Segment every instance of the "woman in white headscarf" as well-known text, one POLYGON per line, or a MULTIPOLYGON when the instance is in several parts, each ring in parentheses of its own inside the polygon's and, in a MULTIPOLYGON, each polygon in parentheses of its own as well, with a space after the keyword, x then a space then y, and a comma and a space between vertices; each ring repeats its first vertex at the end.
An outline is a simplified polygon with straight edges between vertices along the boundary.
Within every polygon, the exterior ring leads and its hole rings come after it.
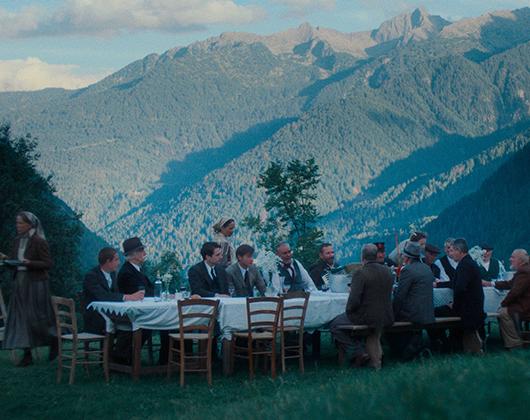
POLYGON ((222 253, 223 257, 220 264, 226 267, 227 266, 237 261, 234 248, 229 239, 232 236, 236 226, 234 219, 230 218, 222 217, 218 222, 214 224, 212 228, 214 233, 213 240, 221 245, 222 253))
POLYGON ((48 270, 53 266, 48 245, 39 219, 32 213, 24 211, 17 214, 16 219, 16 229, 17 235, 9 258, 17 262, 15 266, 13 291, 10 298, 4 340, 4 349, 24 349, 24 356, 17 366, 23 367, 33 364, 31 349, 39 346, 50 345, 50 358, 55 354, 57 340, 52 338, 54 323, 54 317, 50 295, 48 270))

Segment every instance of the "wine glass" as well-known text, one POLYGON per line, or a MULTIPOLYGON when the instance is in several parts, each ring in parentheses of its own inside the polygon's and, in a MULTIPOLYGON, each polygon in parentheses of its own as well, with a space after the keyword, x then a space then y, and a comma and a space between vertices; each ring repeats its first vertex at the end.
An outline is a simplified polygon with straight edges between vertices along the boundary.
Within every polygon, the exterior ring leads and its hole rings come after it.
POLYGON ((228 292, 231 297, 234 297, 235 293, 235 287, 233 283, 230 283, 228 286, 228 292))

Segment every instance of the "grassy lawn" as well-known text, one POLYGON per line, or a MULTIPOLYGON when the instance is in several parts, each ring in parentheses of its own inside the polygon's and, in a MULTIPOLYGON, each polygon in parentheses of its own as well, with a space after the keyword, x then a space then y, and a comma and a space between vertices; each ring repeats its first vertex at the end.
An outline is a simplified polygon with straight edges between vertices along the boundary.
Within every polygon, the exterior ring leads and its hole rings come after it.
POLYGON ((273 381, 261 372, 253 382, 249 382, 246 367, 242 365, 238 366, 234 377, 224 378, 217 366, 212 389, 207 386, 204 377, 188 375, 188 385, 182 390, 178 385, 178 374, 168 382, 161 376, 143 377, 137 384, 125 375, 112 372, 110 384, 105 384, 101 371, 94 367, 88 379, 82 369, 78 371, 75 385, 55 385, 55 363, 50 364, 45 360, 46 350, 40 351, 41 359, 29 368, 13 368, 8 352, 0 352, 0 418, 57 418, 64 419, 91 418, 141 418, 158 419, 184 417, 188 419, 225 418, 283 419, 342 418, 441 418, 523 419, 530 399, 530 350, 506 352, 501 349, 500 340, 496 331, 489 343, 489 353, 482 357, 457 355, 440 356, 405 364, 388 359, 381 372, 338 368, 328 335, 323 335, 323 357, 318 365, 308 361, 306 375, 299 375, 294 362, 286 374, 273 381))

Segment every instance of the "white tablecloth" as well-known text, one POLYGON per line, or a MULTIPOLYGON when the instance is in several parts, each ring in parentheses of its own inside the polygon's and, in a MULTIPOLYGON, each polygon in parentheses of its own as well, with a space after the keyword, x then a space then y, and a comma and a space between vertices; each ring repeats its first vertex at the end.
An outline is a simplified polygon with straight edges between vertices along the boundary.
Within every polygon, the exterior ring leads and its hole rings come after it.
MULTIPOLYGON (((168 330, 178 329, 179 324, 176 300, 155 302, 153 298, 146 298, 142 301, 130 302, 93 302, 86 308, 96 310, 105 318, 108 332, 113 332, 115 328, 113 315, 126 316, 130 322, 133 330, 139 329, 168 330)), ((307 329, 314 329, 324 326, 345 310, 348 294, 313 292, 309 300, 305 325, 307 329)), ((247 329, 246 302, 245 298, 217 298, 220 301, 218 319, 223 338, 230 338, 233 331, 247 329)), ((295 299, 291 302, 301 303, 302 299, 295 299)))
MULTIPOLYGON (((322 327, 329 323, 338 315, 342 314, 345 310, 348 297, 347 293, 316 292, 312 292, 308 304, 305 321, 305 330, 314 330, 322 327)), ((247 330, 248 326, 247 319, 246 302, 246 298, 222 298, 220 304, 220 309, 218 319, 223 338, 230 338, 233 331, 247 330)), ((303 303, 303 299, 289 299, 287 304, 297 305, 303 303)))
MULTIPOLYGON (((483 287, 484 293, 484 311, 488 313, 489 312, 497 312, 501 302, 504 298, 508 292, 498 290, 492 287, 483 287)), ((434 289, 434 306, 437 307, 449 304, 453 301, 453 290, 446 288, 439 289, 434 289)))
MULTIPOLYGON (((128 302, 92 302, 87 308, 96 310, 105 318, 108 332, 113 332, 115 328, 115 316, 126 316, 130 322, 133 331, 138 329, 167 330, 177 330, 179 325, 178 313, 176 300, 154 302, 154 298, 146 298, 142 301, 128 302)), ((321 328, 345 311, 348 293, 314 292, 310 296, 305 323, 306 329, 311 330, 321 328)), ((239 331, 247 329, 247 319, 245 298, 217 298, 220 302, 219 307, 218 320, 223 338, 229 339, 233 331, 239 331)), ((484 308, 485 312, 497 312, 498 308, 506 293, 493 288, 484 288, 485 300, 484 308)), ((434 289, 434 307, 441 306, 453 301, 453 293, 451 289, 434 289)), ((293 304, 301 303, 303 299, 293 299, 293 304)))

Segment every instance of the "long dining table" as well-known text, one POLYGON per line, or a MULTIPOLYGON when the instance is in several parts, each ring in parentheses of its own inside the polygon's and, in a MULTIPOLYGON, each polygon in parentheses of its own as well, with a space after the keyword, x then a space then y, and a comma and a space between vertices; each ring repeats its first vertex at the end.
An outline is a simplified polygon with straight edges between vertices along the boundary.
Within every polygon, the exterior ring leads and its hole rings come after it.
MULTIPOLYGON (((147 373, 150 369, 142 369, 141 362, 142 330, 179 330, 179 320, 176 299, 155 301, 155 298, 146 298, 141 301, 113 302, 93 302, 87 306, 87 310, 95 310, 101 314, 106 322, 106 329, 108 333, 113 333, 117 330, 124 329, 132 332, 133 340, 132 345, 133 349, 132 362, 130 369, 114 364, 110 366, 118 370, 130 372, 133 378, 137 379, 141 373, 147 373)), ((217 319, 223 346, 223 372, 227 374, 231 371, 230 364, 231 339, 233 331, 243 331, 247 329, 246 299, 234 297, 211 298, 219 300, 219 307, 217 319)), ((309 331, 325 328, 336 316, 342 314, 345 310, 348 297, 348 293, 312 292, 309 298, 305 321, 305 329, 309 331)), ((485 298, 484 312, 496 312, 506 292, 502 292, 492 288, 484 288, 485 298)), ((452 289, 434 289, 434 306, 443 306, 453 301, 452 289)), ((161 372, 160 368, 150 370, 161 372)))

